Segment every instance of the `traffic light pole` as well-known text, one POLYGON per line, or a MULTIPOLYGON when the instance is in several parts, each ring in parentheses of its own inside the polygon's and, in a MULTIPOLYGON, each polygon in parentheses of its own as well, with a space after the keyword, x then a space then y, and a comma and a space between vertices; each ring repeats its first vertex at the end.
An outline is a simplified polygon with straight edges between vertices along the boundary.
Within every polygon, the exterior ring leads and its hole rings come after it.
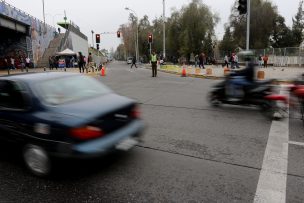
POLYGON ((246 44, 246 50, 248 51, 250 47, 249 48, 250 36, 250 6, 251 8, 250 4, 251 0, 247 0, 247 29, 246 44))
POLYGON ((165 34, 165 20, 166 22, 165 15, 165 0, 163 0, 163 56, 165 59, 166 55, 165 40, 166 39, 165 34))
POLYGON ((150 56, 152 54, 151 51, 151 43, 149 43, 149 46, 150 50, 149 48, 150 52, 150 56))

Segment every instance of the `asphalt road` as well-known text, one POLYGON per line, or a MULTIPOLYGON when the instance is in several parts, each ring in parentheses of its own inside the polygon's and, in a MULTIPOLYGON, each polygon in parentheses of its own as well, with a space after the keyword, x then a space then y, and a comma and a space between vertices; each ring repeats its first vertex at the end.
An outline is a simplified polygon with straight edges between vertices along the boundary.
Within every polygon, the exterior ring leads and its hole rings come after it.
MULTIPOLYGON (((144 136, 144 142, 128 152, 119 152, 97 160, 74 162, 59 162, 55 176, 48 179, 42 179, 32 176, 25 170, 20 157, 5 146, 0 148, 0 202, 257 202, 257 191, 267 191, 273 185, 281 185, 280 181, 267 184, 260 184, 268 179, 261 175, 268 157, 267 151, 273 131, 277 131, 273 122, 267 119, 255 108, 225 106, 218 108, 211 107, 206 100, 210 87, 219 81, 176 76, 159 72, 156 78, 151 77, 151 71, 143 68, 131 68, 124 63, 114 62, 108 66, 106 77, 97 77, 116 92, 135 99, 141 104, 142 116, 147 126, 144 136)), ((283 180, 283 189, 281 193, 286 196, 286 202, 304 202, 304 145, 304 128, 296 110, 290 110, 290 119, 278 124, 279 127, 286 124, 288 128, 287 134, 289 142, 286 152, 287 160, 283 159, 286 166, 286 172, 277 172, 283 180)), ((270 196, 277 193, 267 192, 270 196)))

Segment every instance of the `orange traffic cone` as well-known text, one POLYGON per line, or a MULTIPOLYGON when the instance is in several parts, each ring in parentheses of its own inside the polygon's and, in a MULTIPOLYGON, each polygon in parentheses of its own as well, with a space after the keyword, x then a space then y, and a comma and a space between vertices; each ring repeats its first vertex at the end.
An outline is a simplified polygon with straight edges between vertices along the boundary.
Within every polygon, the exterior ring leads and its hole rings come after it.
POLYGON ((183 64, 182 71, 182 75, 180 76, 184 77, 188 76, 186 75, 187 73, 186 72, 186 68, 183 64))
POLYGON ((224 70, 224 74, 225 76, 229 74, 230 71, 229 68, 225 67, 224 70))
POLYGON ((101 69, 101 76, 106 76, 105 68, 104 65, 101 69))

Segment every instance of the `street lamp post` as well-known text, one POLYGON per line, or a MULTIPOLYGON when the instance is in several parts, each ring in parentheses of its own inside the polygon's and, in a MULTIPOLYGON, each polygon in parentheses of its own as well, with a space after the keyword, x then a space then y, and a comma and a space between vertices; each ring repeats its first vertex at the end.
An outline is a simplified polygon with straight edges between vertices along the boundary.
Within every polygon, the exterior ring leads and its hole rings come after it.
POLYGON ((163 58, 167 57, 166 56, 165 41, 165 0, 163 0, 163 58))
POLYGON ((135 45, 136 59, 139 60, 139 56, 138 41, 138 16, 135 11, 127 7, 124 9, 130 11, 134 13, 136 17, 136 41, 135 45))
POLYGON ((92 46, 94 49, 94 39, 93 34, 94 36, 94 32, 95 31, 91 30, 92 36, 92 46))
POLYGON ((42 0, 43 12, 44 26, 44 35, 46 33, 46 29, 45 20, 45 5, 44 7, 45 3, 44 5, 44 0, 42 0))

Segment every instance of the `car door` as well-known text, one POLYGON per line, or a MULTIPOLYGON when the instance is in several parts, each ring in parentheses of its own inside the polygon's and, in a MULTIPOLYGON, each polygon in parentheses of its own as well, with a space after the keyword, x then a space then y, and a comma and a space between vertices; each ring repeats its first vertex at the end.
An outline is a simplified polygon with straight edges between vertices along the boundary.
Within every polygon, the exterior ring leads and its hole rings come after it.
POLYGON ((1 138, 7 141, 12 141, 14 142, 24 140, 29 131, 29 111, 27 110, 29 107, 29 102, 25 98, 25 89, 22 83, 14 81, 6 80, 1 79, 0 82, 0 138, 1 138))

